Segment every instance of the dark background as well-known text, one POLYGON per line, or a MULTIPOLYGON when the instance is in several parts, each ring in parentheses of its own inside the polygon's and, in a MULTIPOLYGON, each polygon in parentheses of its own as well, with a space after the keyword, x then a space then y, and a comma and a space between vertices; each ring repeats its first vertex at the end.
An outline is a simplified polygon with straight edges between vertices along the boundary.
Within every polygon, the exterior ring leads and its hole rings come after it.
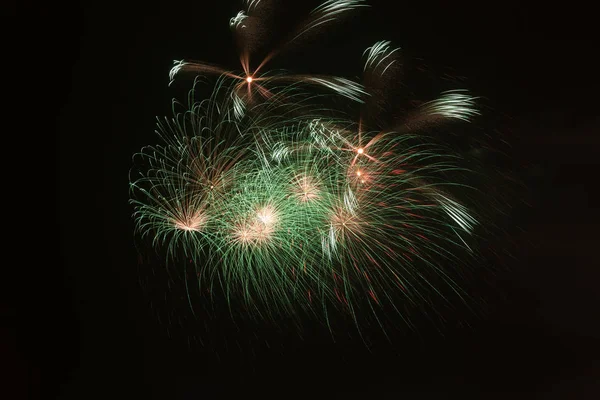
POLYGON ((227 23, 240 7, 236 3, 195 1, 144 3, 106 2, 96 5, 23 5, 40 21, 32 70, 46 78, 38 94, 52 94, 51 109, 56 109, 57 133, 56 148, 58 245, 50 250, 57 262, 40 269, 28 287, 26 308, 7 312, 17 320, 17 335, 7 335, 9 389, 32 398, 131 398, 192 399, 237 389, 256 397, 271 392, 283 397, 302 392, 317 398, 329 391, 368 391, 374 399, 381 393, 436 393, 453 398, 457 394, 480 394, 481 398, 528 398, 569 399, 599 398, 600 393, 599 265, 595 245, 599 244, 600 201, 596 186, 599 179, 598 67, 591 12, 572 2, 554 6, 546 2, 370 2, 373 6, 312 52, 281 58, 282 66, 302 72, 333 73, 349 77, 360 74, 360 51, 377 40, 389 39, 434 67, 447 67, 467 79, 464 85, 486 98, 492 113, 500 117, 499 128, 511 141, 515 167, 528 190, 524 197, 529 206, 519 203, 514 239, 518 261, 496 284, 505 297, 492 305, 490 314, 468 328, 451 325, 444 336, 406 336, 396 348, 380 344, 370 355, 361 343, 342 342, 335 345, 314 338, 301 342, 276 332, 261 332, 282 347, 258 350, 254 360, 239 361, 234 350, 218 350, 220 364, 211 351, 188 350, 185 334, 171 334, 149 309, 147 295, 140 289, 137 255, 133 247, 131 212, 128 200, 128 171, 133 153, 154 140, 154 115, 169 115, 171 98, 181 94, 167 87, 169 70, 173 59, 193 58, 237 69, 235 51, 227 23))

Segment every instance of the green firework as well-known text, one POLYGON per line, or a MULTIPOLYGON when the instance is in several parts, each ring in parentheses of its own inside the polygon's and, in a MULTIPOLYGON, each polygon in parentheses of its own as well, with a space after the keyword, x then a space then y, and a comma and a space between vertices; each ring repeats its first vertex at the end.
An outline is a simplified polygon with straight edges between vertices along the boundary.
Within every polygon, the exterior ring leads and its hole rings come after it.
MULTIPOLYGON (((433 129, 451 122, 468 122, 478 114, 473 97, 461 90, 443 92, 438 99, 426 102, 383 126, 380 118, 390 106, 385 100, 389 79, 400 68, 399 49, 393 49, 388 41, 381 41, 366 49, 363 85, 343 78, 267 73, 251 72, 245 55, 242 61, 245 73, 234 73, 200 63, 179 62, 171 73, 221 74, 210 98, 197 102, 192 91, 183 112, 157 123, 161 145, 145 147, 135 156, 130 185, 137 232, 172 261, 192 262, 200 288, 221 290, 229 302, 240 301, 257 316, 296 315, 299 311, 327 319, 333 311, 348 314, 357 322, 366 311, 379 318, 377 310, 394 311, 404 318, 408 307, 421 308, 440 299, 450 304, 453 298, 465 299, 468 295, 460 281, 478 261, 478 235, 486 218, 480 207, 477 212, 473 206, 485 196, 469 183, 476 174, 461 154, 430 134, 433 129), (356 118, 330 106, 331 98, 360 105, 356 118), (316 88, 331 89, 329 94, 317 92, 316 88)), ((335 13, 336 6, 348 11, 360 5, 360 1, 328 1, 316 11, 308 26, 335 13)), ((232 19, 232 28, 241 30, 249 17, 243 13, 232 19)), ((259 3, 246 2, 250 11, 259 3)))

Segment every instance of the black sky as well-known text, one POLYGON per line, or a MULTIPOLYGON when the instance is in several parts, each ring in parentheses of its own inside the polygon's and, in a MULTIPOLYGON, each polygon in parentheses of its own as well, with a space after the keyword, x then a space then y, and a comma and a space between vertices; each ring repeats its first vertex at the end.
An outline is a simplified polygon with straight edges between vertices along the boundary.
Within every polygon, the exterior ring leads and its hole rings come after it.
POLYGON ((600 395, 599 266, 595 249, 599 241, 600 203, 597 187, 600 158, 596 48, 589 11, 570 3, 554 7, 546 2, 458 2, 440 1, 405 4, 401 2, 369 1, 374 6, 309 52, 290 55, 277 65, 303 72, 335 73, 351 77, 359 75, 361 50, 377 40, 388 39, 435 68, 448 68, 467 79, 464 85, 487 99, 501 129, 512 142, 513 164, 528 188, 527 203, 516 210, 518 264, 497 283, 506 299, 493 305, 491 315, 468 328, 452 327, 445 337, 407 337, 394 353, 383 344, 370 355, 358 344, 318 344, 318 333, 301 343, 274 332, 263 333, 285 349, 259 350, 256 360, 238 362, 234 352, 221 352, 222 363, 199 351, 187 351, 183 334, 170 339, 148 309, 147 298, 140 288, 128 200, 128 171, 133 153, 154 140, 154 116, 170 114, 170 99, 179 93, 167 87, 169 70, 173 59, 192 58, 237 68, 235 50, 227 23, 240 7, 234 2, 197 0, 131 4, 121 1, 34 10, 50 27, 39 51, 52 67, 51 90, 57 93, 57 219, 60 232, 57 269, 40 271, 32 287, 41 298, 19 315, 16 361, 33 397, 43 394, 68 399, 115 398, 206 399, 223 390, 241 390, 254 397, 268 393, 286 396, 302 392, 318 399, 329 391, 369 391, 373 399, 411 391, 451 398, 461 393, 483 398, 526 398, 573 399, 596 398, 600 395))

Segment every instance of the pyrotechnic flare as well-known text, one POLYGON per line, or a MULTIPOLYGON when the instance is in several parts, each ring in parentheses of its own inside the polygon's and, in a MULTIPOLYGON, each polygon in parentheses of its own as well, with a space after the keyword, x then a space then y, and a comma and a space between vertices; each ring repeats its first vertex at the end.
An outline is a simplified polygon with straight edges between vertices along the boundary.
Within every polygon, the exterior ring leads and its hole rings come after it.
POLYGON ((268 85, 291 84, 298 82, 302 82, 323 87, 350 99, 361 102, 365 93, 360 85, 348 79, 332 76, 308 74, 272 73, 263 73, 262 69, 270 60, 283 50, 310 33, 321 31, 355 9, 366 6, 363 0, 328 0, 313 10, 306 21, 295 31, 276 49, 268 53, 255 69, 251 67, 251 58, 254 52, 265 38, 265 27, 268 17, 268 12, 272 2, 267 0, 244 0, 245 8, 229 21, 237 43, 240 61, 243 71, 240 75, 221 67, 197 61, 176 60, 169 74, 172 83, 176 77, 182 74, 203 75, 224 75, 239 81, 233 93, 240 103, 250 103, 255 101, 256 94, 262 99, 267 99, 273 95, 268 85))

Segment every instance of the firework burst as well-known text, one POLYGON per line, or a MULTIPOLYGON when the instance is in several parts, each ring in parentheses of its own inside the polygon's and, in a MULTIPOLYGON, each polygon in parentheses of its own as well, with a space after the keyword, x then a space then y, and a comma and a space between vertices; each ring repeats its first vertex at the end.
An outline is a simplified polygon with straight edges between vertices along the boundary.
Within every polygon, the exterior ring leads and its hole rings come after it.
MULTIPOLYGON (((421 308, 440 299, 448 304, 468 297, 460 278, 477 265, 479 228, 488 221, 475 202, 485 198, 470 182, 473 173, 461 154, 428 135, 428 129, 455 122, 464 123, 479 115, 475 97, 463 90, 442 92, 439 97, 388 121, 380 116, 396 112, 389 84, 403 73, 402 52, 388 41, 377 42, 364 51, 363 84, 343 78, 258 73, 279 50, 271 52, 252 70, 250 57, 264 33, 260 24, 270 4, 265 0, 247 0, 244 9, 229 21, 238 41, 243 74, 235 74, 204 63, 181 61, 171 70, 171 79, 183 72, 199 75, 214 74, 220 75, 211 98, 197 102, 191 94, 183 113, 176 113, 173 119, 159 120, 157 132, 164 144, 144 148, 135 158, 135 168, 131 178, 132 201, 137 230, 143 237, 151 237, 153 247, 165 249, 168 260, 191 260, 200 286, 213 293, 218 287, 230 302, 237 298, 254 315, 273 318, 305 312, 328 319, 333 309, 350 316, 357 324, 367 309, 379 323, 392 310, 407 321, 407 308, 421 308), (332 89, 332 97, 342 97, 359 106, 359 115, 355 119, 319 105, 324 95, 311 92, 312 83, 332 89)), ((365 4, 361 1, 328 0, 312 12, 305 24, 286 41, 287 45, 365 4)))

